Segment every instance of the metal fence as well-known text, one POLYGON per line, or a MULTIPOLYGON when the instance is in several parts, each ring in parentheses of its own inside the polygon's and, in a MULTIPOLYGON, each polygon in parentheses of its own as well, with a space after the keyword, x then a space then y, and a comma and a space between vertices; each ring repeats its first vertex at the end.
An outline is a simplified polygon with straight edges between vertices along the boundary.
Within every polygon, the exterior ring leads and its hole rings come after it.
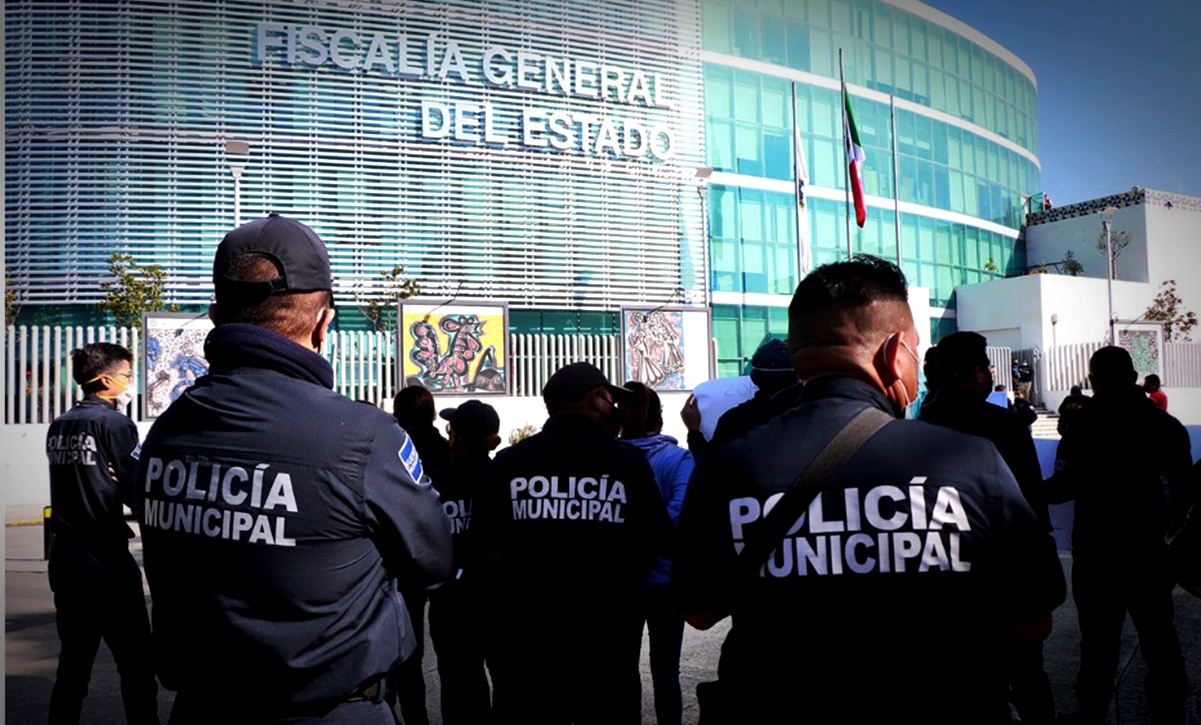
MULTIPOLYGON (((1047 390, 1069 390, 1074 384, 1086 389, 1090 387, 1088 381, 1088 361, 1095 352, 1107 343, 1093 342, 1047 348, 1046 358, 1047 390)), ((1161 350, 1161 360, 1163 371, 1163 386, 1167 388, 1190 388, 1201 387, 1201 343, 1165 343, 1161 350)))
MULTIPOLYGON (((3 377, 4 423, 47 423, 73 405, 83 395, 73 378, 69 351, 88 343, 102 341, 118 343, 134 352, 133 373, 141 382, 141 332, 139 328, 10 326, 5 330, 3 377)), ((582 360, 596 364, 612 382, 621 379, 624 368, 618 335, 562 335, 514 334, 509 336, 511 392, 517 396, 538 396, 549 375, 566 363, 582 360)), ((387 409, 398 388, 394 332, 330 332, 323 353, 333 366, 336 391, 353 399, 367 401, 387 409)), ((134 420, 142 419, 138 400, 125 411, 134 420)))

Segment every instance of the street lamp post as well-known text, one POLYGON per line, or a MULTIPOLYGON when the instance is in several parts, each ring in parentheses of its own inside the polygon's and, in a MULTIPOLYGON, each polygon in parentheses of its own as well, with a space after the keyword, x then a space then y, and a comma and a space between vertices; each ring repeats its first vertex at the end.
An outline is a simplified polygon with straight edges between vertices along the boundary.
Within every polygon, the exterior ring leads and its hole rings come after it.
POLYGON ((1118 345, 1113 303, 1113 287, 1114 267, 1111 237, 1111 224, 1112 216, 1116 209, 1113 205, 1102 210, 1102 215, 1110 218, 1103 219, 1103 226, 1106 238, 1107 278, 1109 345, 1118 345))
POLYGON ((245 167, 245 160, 249 153, 249 146, 246 142, 229 139, 226 143, 226 154, 229 161, 229 167, 234 180, 234 227, 240 226, 241 188, 241 180, 245 167))
POLYGON ((710 243, 708 232, 708 208, 707 208, 709 181, 714 171, 713 167, 702 166, 695 168, 694 177, 698 181, 697 189, 701 204, 701 218, 703 290, 705 306, 709 308, 710 300, 709 292, 711 283, 709 267, 710 243))

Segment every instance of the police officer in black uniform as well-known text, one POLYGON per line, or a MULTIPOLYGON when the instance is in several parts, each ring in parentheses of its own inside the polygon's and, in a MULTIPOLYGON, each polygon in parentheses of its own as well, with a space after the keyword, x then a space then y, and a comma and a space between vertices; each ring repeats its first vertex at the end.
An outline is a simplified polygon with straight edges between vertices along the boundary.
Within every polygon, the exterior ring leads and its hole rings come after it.
POLYGON ((429 595, 430 637, 437 656, 437 666, 441 688, 441 716, 444 725, 486 725, 490 720, 491 700, 490 687, 485 669, 483 615, 490 605, 481 596, 480 573, 471 567, 473 504, 485 484, 491 464, 491 452, 501 444, 499 415, 492 406, 473 398, 454 408, 444 409, 439 414, 448 424, 451 460, 446 467, 432 475, 433 483, 442 497, 443 507, 452 523, 455 552, 455 576, 429 595))
POLYGON ((162 683, 177 692, 171 723, 395 723, 385 690, 386 677, 414 648, 412 630, 397 582, 422 588, 449 577, 452 551, 449 524, 412 443, 389 414, 334 393, 332 367, 319 353, 333 316, 330 266, 325 246, 313 231, 297 221, 273 215, 233 229, 217 248, 213 271, 216 299, 209 312, 216 326, 205 343, 210 370, 156 421, 143 446, 137 479, 146 571, 153 599, 154 638, 162 683))
POLYGON ((58 668, 49 711, 50 724, 78 723, 101 638, 108 644, 117 665, 126 717, 129 723, 158 723, 157 688, 151 659, 150 632, 141 573, 128 547, 134 532, 124 520, 123 504, 131 503, 139 435, 135 424, 116 408, 129 404, 134 389, 130 350, 112 343, 91 343, 71 352, 73 375, 86 397, 51 423, 47 437, 52 509, 50 524, 54 537, 48 571, 56 609, 56 624, 61 646, 58 668))
POLYGON ((800 404, 741 438, 710 451, 690 483, 680 518, 679 545, 673 576, 687 621, 703 629, 732 613, 732 624, 719 661, 719 683, 728 721, 753 723, 838 722, 1009 723, 1003 644, 1011 632, 1038 639, 1050 633, 1049 613, 1065 598, 1065 584, 1053 540, 1033 512, 994 447, 982 439, 911 420, 884 424, 837 472, 819 482, 819 493, 762 563, 738 561, 738 552, 762 532, 762 519, 796 477, 853 417, 871 407, 900 418, 918 393, 919 338, 911 317, 904 274, 892 263, 862 255, 853 260, 819 267, 800 282, 789 310, 789 341, 798 374, 805 384, 800 404))
POLYGON ((671 536, 671 524, 648 461, 638 449, 615 440, 623 417, 614 400, 630 391, 610 384, 597 367, 580 361, 556 371, 542 391, 550 416, 541 432, 497 454, 488 483, 479 496, 472 529, 485 556, 488 617, 491 623, 488 661, 493 680, 494 721, 527 724, 558 723, 609 725, 638 724, 641 718, 641 679, 639 667, 642 630, 638 607, 640 584, 671 536))

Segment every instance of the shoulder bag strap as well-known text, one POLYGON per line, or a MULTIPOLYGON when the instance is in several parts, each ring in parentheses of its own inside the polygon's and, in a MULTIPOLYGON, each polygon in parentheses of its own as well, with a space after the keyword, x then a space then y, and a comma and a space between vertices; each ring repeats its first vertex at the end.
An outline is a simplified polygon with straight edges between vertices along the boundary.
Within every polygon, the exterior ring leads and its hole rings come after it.
POLYGON ((760 535, 749 540, 738 556, 740 564, 753 575, 777 546, 803 511, 815 497, 821 486, 840 470, 853 456, 867 440, 894 418, 877 408, 869 406, 852 418, 793 481, 765 518, 760 535))

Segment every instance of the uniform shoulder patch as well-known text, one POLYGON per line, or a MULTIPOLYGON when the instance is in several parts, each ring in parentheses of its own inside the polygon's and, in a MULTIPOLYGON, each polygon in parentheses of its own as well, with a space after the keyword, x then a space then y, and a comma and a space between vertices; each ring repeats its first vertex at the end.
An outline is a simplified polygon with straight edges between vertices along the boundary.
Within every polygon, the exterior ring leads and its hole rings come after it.
POLYGON ((140 460, 141 446, 139 442, 131 452, 130 455, 134 460, 140 460))
POLYGON ((399 459, 415 482, 420 482, 423 474, 423 467, 419 456, 415 446, 411 438, 407 436, 404 443, 397 453, 399 459))

